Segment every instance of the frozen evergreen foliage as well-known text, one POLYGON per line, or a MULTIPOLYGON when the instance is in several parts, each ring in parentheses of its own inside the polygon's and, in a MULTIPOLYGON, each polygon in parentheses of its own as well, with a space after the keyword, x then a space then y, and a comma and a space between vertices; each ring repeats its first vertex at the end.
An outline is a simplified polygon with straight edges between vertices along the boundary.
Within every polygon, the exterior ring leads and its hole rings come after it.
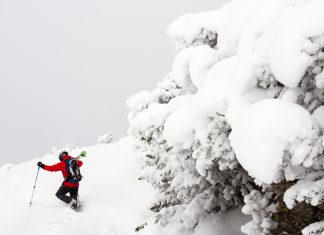
MULTIPOLYGON (((159 212, 155 221, 162 225, 172 222, 177 222, 181 224, 182 229, 186 229, 193 230, 202 218, 209 213, 220 211, 224 212, 232 208, 242 205, 243 197, 253 188, 250 177, 247 174, 237 163, 234 152, 229 143, 228 136, 230 129, 223 116, 216 115, 211 121, 207 129, 204 138, 194 139, 186 143, 186 146, 179 148, 175 146, 169 146, 163 135, 163 123, 159 126, 154 127, 150 126, 145 130, 140 130, 135 126, 131 126, 130 132, 136 139, 138 144, 142 149, 145 155, 143 162, 143 177, 155 187, 159 190, 161 194, 151 209, 154 211, 159 212)), ((146 124, 148 120, 143 120, 146 124)))
POLYGON ((179 51, 174 60, 171 71, 153 92, 145 91, 130 98, 127 103, 130 109, 129 119, 130 125, 129 134, 133 136, 138 146, 143 152, 143 178, 161 191, 152 209, 158 213, 156 221, 163 225, 173 222, 180 224, 183 229, 194 229, 201 218, 215 212, 223 212, 243 204, 243 212, 252 216, 252 221, 242 227, 243 232, 250 234, 267 234, 300 233, 316 234, 319 222, 324 219, 323 192, 322 182, 324 173, 323 146, 324 120, 324 0, 236 0, 215 11, 182 16, 170 25, 167 32, 179 51))
MULTIPOLYGON (((171 36, 177 48, 180 49, 200 45, 208 45, 211 47, 217 46, 217 31, 214 25, 210 25, 210 27, 206 27, 211 18, 216 16, 215 12, 209 12, 211 13, 199 14, 189 14, 181 16, 177 21, 170 25, 166 33, 171 36), (195 27, 186 27, 189 25, 195 25, 195 27)), ((214 20, 217 21, 217 19, 214 20)))
POLYGON ((276 227, 276 224, 271 218, 274 209, 271 205, 269 206, 272 195, 270 192, 264 193, 257 190, 253 190, 244 199, 245 206, 242 209, 243 214, 252 215, 253 220, 242 227, 242 232, 249 234, 269 234, 274 227, 276 227))
POLYGON ((303 229, 302 232, 303 235, 322 235, 324 232, 324 221, 320 222, 317 222, 310 225, 303 229))
POLYGON ((288 208, 292 208, 297 204, 295 203, 300 202, 304 201, 311 204, 312 206, 316 206, 320 204, 324 201, 324 179, 321 179, 316 181, 306 180, 300 180, 293 186, 289 188, 286 192, 284 196, 284 200, 288 208))
POLYGON ((101 134, 98 138, 98 143, 101 144, 108 144, 114 142, 114 140, 113 133, 111 132, 107 132, 109 133, 106 133, 102 135, 101 134))

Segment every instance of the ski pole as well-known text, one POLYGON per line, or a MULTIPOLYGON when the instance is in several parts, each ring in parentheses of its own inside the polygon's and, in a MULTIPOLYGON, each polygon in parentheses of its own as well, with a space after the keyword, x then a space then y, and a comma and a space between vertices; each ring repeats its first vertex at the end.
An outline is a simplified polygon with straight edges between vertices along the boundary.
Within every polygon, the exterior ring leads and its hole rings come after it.
POLYGON ((36 183, 37 181, 40 168, 39 166, 37 172, 37 173, 34 185, 31 199, 30 204, 30 208, 32 206, 32 202, 33 198, 36 185, 36 183))

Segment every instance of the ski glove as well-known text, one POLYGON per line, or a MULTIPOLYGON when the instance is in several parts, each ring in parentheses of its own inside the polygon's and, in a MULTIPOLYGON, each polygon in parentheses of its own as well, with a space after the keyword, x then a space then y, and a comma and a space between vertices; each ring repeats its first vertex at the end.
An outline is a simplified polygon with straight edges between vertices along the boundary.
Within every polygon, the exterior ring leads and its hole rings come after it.
POLYGON ((37 166, 42 168, 43 170, 45 166, 42 162, 39 162, 38 161, 37 166))

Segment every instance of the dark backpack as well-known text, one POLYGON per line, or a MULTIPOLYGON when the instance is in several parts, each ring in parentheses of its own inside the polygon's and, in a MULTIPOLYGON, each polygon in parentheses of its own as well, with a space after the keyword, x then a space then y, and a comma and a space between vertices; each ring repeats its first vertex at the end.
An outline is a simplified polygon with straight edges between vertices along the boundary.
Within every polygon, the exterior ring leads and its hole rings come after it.
POLYGON ((67 178, 66 177, 66 181, 73 183, 77 183, 81 181, 83 177, 81 174, 80 169, 78 165, 78 160, 74 158, 71 158, 65 161, 67 169, 68 174, 69 174, 67 178))

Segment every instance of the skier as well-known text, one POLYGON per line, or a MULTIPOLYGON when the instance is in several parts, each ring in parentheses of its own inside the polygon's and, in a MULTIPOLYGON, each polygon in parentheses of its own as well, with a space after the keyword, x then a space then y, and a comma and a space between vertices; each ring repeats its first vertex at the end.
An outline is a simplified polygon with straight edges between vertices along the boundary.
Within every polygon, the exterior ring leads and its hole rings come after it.
MULTIPOLYGON (((54 165, 50 166, 46 165, 39 161, 36 165, 45 170, 53 172, 61 171, 65 179, 61 186, 58 190, 56 194, 57 197, 64 202, 69 205, 72 209, 76 210, 78 207, 78 197, 79 181, 82 179, 76 180, 77 179, 72 179, 69 167, 69 163, 73 158, 66 151, 62 151, 59 155, 59 158, 60 162, 54 165), (67 194, 68 192, 70 196, 65 195, 67 194)), ((83 164, 83 162, 77 159, 78 160, 75 160, 77 164, 77 168, 81 167, 83 164)))

